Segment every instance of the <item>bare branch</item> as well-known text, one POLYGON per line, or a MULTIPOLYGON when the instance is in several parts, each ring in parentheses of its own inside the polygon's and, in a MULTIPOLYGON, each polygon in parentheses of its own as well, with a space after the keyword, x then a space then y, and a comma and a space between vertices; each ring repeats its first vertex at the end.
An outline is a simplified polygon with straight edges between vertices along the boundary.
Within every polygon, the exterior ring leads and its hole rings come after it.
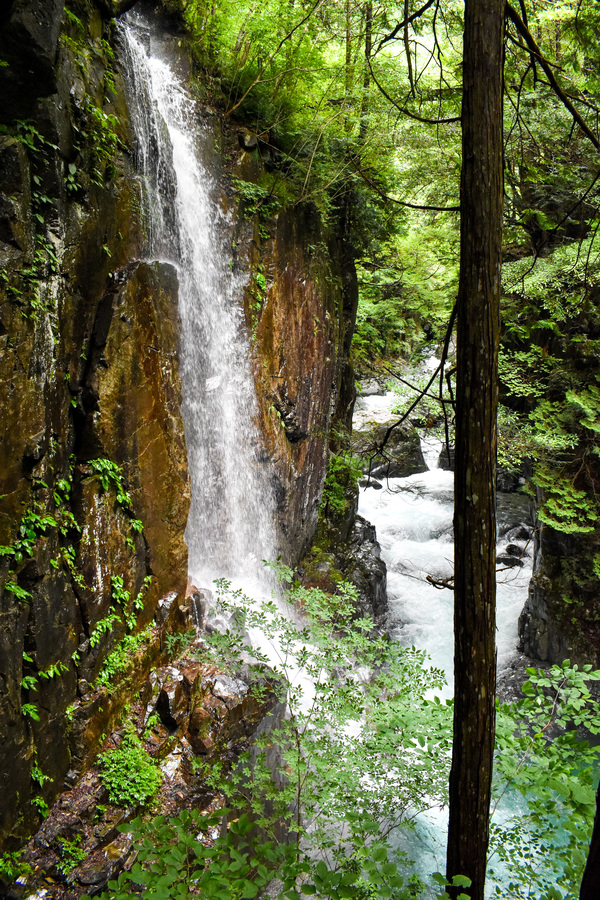
POLYGON ((372 78, 380 91, 387 100, 398 110, 409 117, 425 124, 435 125, 457 123, 461 121, 460 116, 441 119, 431 119, 423 117, 399 105, 388 93, 379 82, 373 70, 371 61, 369 58, 368 63, 372 78))
POLYGON ((401 206, 417 210, 424 211, 455 212, 460 211, 460 206, 444 207, 433 205, 427 205, 415 204, 405 201, 399 200, 388 195, 371 179, 367 175, 354 159, 355 170, 372 189, 384 200, 401 206))
POLYGON ((446 331, 443 350, 441 360, 424 389, 418 393, 417 397, 410 406, 400 418, 388 427, 381 441, 374 445, 371 449, 371 454, 369 462, 369 472, 376 456, 382 454, 388 442, 393 431, 402 425, 420 402, 428 393, 439 374, 443 369, 448 353, 451 338, 454 328, 457 310, 457 306, 455 303, 450 317, 446 331))
POLYGON ((376 54, 384 44, 392 40, 409 24, 417 19, 429 8, 434 4, 435 0, 427 0, 427 2, 418 10, 396 25, 392 32, 381 39, 377 47, 376 54))
POLYGON ((600 152, 600 141, 584 120, 567 95, 557 82, 552 65, 544 55, 519 15, 510 3, 506 3, 506 14, 527 45, 528 51, 534 60, 538 62, 545 74, 554 92, 571 115, 580 128, 596 149, 600 152))

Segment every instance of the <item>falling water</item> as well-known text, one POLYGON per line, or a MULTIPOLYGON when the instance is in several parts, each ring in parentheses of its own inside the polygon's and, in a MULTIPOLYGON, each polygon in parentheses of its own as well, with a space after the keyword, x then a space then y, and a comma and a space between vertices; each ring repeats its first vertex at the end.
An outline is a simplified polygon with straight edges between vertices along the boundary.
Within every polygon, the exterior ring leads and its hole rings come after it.
POLYGON ((136 156, 142 185, 147 238, 146 257, 174 263, 179 276, 180 370, 183 388, 183 414, 192 489, 192 501, 185 538, 188 546, 190 574, 197 583, 205 585, 220 576, 260 583, 263 559, 274 559, 273 506, 267 471, 260 460, 260 438, 255 423, 257 405, 249 355, 249 337, 244 324, 242 301, 244 279, 231 270, 226 245, 227 219, 215 200, 216 183, 203 159, 209 157, 210 135, 199 126, 197 107, 168 61, 164 43, 153 34, 142 15, 130 13, 122 30, 127 84, 132 118, 138 144, 136 156))
MULTIPOLYGON (((209 157, 209 136, 199 125, 196 106, 168 61, 164 45, 139 14, 129 13, 121 33, 132 120, 138 143, 137 155, 146 221, 146 258, 171 262, 179 275, 180 367, 184 395, 183 412, 192 489, 192 503, 186 532, 190 574, 201 585, 223 575, 245 582, 261 582, 261 559, 276 556, 273 530, 274 506, 255 422, 257 407, 249 358, 249 338, 244 325, 241 299, 244 281, 230 269, 225 244, 228 222, 215 200, 216 184, 203 159, 209 157)), ((426 578, 427 574, 442 582, 452 571, 452 475, 435 467, 436 447, 425 448, 431 471, 420 475, 390 481, 391 490, 364 490, 361 499, 361 512, 376 525, 388 571, 391 634, 402 643, 427 649, 435 665, 445 669, 450 682, 452 667, 452 592, 435 588, 426 578)), ((499 591, 499 662, 506 665, 514 651, 517 618, 529 578, 528 567, 508 572, 499 591)), ((387 404, 387 398, 370 398, 370 413, 387 404)), ((431 823, 439 835, 444 822, 431 823)))

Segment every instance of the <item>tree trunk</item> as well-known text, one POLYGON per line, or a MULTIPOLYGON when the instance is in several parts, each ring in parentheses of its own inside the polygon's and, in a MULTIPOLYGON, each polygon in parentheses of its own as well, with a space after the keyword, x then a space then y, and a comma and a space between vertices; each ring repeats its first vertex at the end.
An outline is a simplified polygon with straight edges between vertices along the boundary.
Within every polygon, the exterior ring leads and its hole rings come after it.
POLYGON ((495 722, 495 599, 497 374, 503 190, 502 175, 503 0, 466 0, 463 63, 461 214, 461 253, 457 321, 457 389, 455 493, 455 664, 454 738, 451 774, 447 874, 468 876, 473 883, 467 891, 473 900, 483 900, 485 880, 495 722))
POLYGON ((580 892, 580 900, 597 900, 600 896, 600 788, 599 786, 596 797, 596 810, 589 852, 585 870, 582 880, 580 892))

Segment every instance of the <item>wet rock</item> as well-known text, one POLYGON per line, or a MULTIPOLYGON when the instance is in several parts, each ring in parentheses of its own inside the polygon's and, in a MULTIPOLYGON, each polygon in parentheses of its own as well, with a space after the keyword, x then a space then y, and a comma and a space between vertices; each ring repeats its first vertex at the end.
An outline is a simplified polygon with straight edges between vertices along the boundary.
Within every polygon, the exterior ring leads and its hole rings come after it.
POLYGON ((350 531, 346 539, 342 539, 338 530, 334 528, 327 529, 325 525, 320 526, 318 542, 302 560, 298 571, 304 583, 332 593, 336 592, 336 585, 342 580, 348 581, 358 589, 356 612, 359 616, 369 615, 376 620, 385 615, 387 608, 387 569, 381 557, 381 549, 377 540, 374 526, 358 515, 354 515, 350 531))
POLYGON ((359 592, 359 608, 364 614, 372 616, 376 620, 383 616, 387 613, 387 571, 385 564, 381 558, 381 549, 376 537, 375 527, 362 517, 357 515, 347 556, 348 562, 345 567, 345 575, 357 588, 359 592))
POLYGON ((210 713, 203 706, 197 706, 193 711, 190 717, 187 735, 188 740, 194 752, 201 755, 207 755, 214 747, 214 741, 210 735, 210 731, 212 719, 210 713))
POLYGON ((164 623, 169 616, 178 598, 177 592, 173 591, 162 597, 158 602, 155 617, 159 623, 164 623))
POLYGON ((189 714, 188 705, 189 698, 185 693, 182 674, 177 670, 173 670, 163 684, 159 692, 155 708, 164 726, 170 731, 174 731, 186 720, 189 714))
POLYGON ((545 595, 551 596, 552 592, 552 586, 550 580, 542 574, 535 574, 530 586, 527 600, 518 622, 519 650, 529 656, 544 662, 556 663, 572 657, 571 649, 560 629, 545 600, 545 595))
POLYGON ((524 552, 524 548, 516 544, 511 543, 506 547, 505 552, 509 556, 521 557, 524 552))
POLYGON ((122 834, 112 842, 102 849, 97 851, 88 858, 85 863, 77 867, 72 874, 73 879, 77 879, 83 886, 105 886, 109 880, 113 879, 125 866, 132 852, 133 839, 130 834, 122 834))
POLYGON ((402 426, 393 429, 389 435, 382 453, 376 450, 381 445, 392 422, 378 424, 369 429, 353 432, 352 441, 353 450, 367 460, 371 468, 368 474, 377 479, 405 477, 427 471, 427 467, 422 452, 419 434, 414 428, 402 426))
POLYGON ((212 592, 205 589, 200 589, 188 582, 187 596, 189 597, 192 621, 194 626, 199 633, 204 632, 206 627, 211 606, 214 602, 214 597, 212 592))
POLYGON ((238 129, 238 142, 242 150, 250 151, 258 148, 258 136, 246 129, 238 129))
POLYGON ((515 492, 521 489, 526 484, 526 479, 520 472, 514 473, 499 468, 497 475, 497 490, 504 492, 515 492))
MULTIPOLYGON (((538 520, 535 533, 534 550, 534 573, 530 583, 528 597, 518 622, 519 649, 538 660, 554 664, 568 659, 580 666, 590 664, 596 669, 600 664, 600 628, 597 621, 597 594, 596 579, 586 585, 584 578, 573 579, 578 553, 585 553, 587 536, 559 533, 538 520)), ((589 535, 590 543, 587 553, 596 553, 595 535, 589 535)), ((589 563, 586 559, 582 564, 582 573, 589 563)))
POLYGON ((496 556, 496 565, 504 567, 523 567, 524 564, 522 560, 516 556, 507 554, 500 554, 496 556))
POLYGON ((360 487, 367 488, 372 488, 375 490, 381 490, 384 486, 371 474, 369 478, 360 479, 358 483, 360 487))
MULTIPOLYGON (((499 538, 517 533, 522 533, 523 523, 532 520, 533 506, 531 498, 521 493, 506 493, 498 492, 497 497, 497 532, 499 538)), ((515 537, 510 537, 509 541, 514 541, 515 537)))
MULTIPOLYGON (((316 530, 319 504, 327 467, 332 423, 349 426, 354 393, 353 376, 349 361, 350 343, 358 296, 354 263, 348 246, 325 229, 316 209, 310 204, 300 204, 291 209, 281 210, 272 225, 274 238, 257 246, 254 231, 238 229, 235 239, 239 249, 247 248, 247 257, 252 265, 260 264, 269 277, 269 286, 255 330, 262 431, 267 452, 266 465, 274 461, 272 480, 278 511, 278 541, 285 562, 295 563, 307 548, 316 530)), ((242 152, 242 162, 254 181, 260 176, 260 165, 256 155, 242 152), (252 159, 257 163, 253 171, 249 167, 252 159)), ((252 298, 247 296, 249 320, 252 298)))
POLYGON ((521 524, 505 532, 504 537, 511 542, 520 543, 529 543, 533 538, 533 527, 528 526, 521 524))
POLYGON ((445 471, 454 471, 455 457, 455 450, 454 446, 448 447, 444 442, 439 459, 439 468, 445 471))
POLYGON ((376 379, 372 379, 361 382, 358 388, 358 392, 360 396, 383 396, 386 392, 386 388, 379 383, 376 379))
POLYGON ((236 707, 248 693, 249 687, 243 681, 224 675, 219 675, 215 681, 211 688, 213 695, 221 699, 230 710, 236 707))
POLYGON ((28 118, 35 101, 39 96, 48 96, 57 90, 57 75, 55 64, 58 48, 58 39, 65 0, 14 0, 7 10, 3 10, 2 27, 0 34, 0 56, 10 64, 0 70, 0 121, 6 122, 16 118, 28 118))

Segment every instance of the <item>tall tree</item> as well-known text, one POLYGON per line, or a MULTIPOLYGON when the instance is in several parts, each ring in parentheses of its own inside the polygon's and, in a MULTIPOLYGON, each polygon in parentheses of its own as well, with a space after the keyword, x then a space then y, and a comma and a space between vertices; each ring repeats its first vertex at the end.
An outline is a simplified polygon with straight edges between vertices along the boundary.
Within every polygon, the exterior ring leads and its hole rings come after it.
POLYGON ((587 861, 581 884, 579 900, 596 900, 600 895, 600 788, 599 786, 596 798, 596 814, 594 820, 593 829, 587 861))
POLYGON ((455 497, 455 687, 453 760, 450 778, 450 809, 447 864, 448 879, 459 874, 471 878, 471 900, 483 900, 485 879, 495 722, 495 633, 496 433, 503 183, 502 164, 502 115, 504 0, 466 0, 463 54, 461 213, 461 250, 457 318, 457 387, 455 497))

